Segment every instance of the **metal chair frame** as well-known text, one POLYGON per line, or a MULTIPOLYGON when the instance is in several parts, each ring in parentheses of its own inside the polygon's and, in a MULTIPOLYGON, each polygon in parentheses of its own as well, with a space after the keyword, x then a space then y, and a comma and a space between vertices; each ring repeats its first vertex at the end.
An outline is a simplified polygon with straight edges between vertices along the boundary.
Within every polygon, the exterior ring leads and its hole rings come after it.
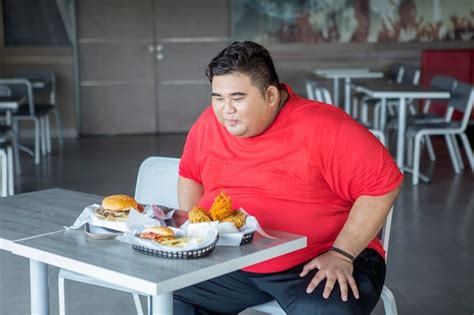
MULTIPOLYGON (((49 103, 45 105, 51 106, 49 111, 54 114, 56 123, 56 133, 59 145, 59 146, 63 147, 63 133, 62 131, 60 115, 56 101, 56 77, 54 73, 50 71, 46 70, 38 69, 32 69, 28 70, 24 70, 16 72, 14 77, 21 78, 25 78, 31 81, 38 80, 43 80, 47 82, 46 86, 42 88, 33 88, 33 92, 37 91, 41 93, 49 93, 49 103)), ((46 116, 44 135, 45 133, 46 149, 47 153, 51 152, 51 137, 49 115, 46 116)))
POLYGON ((459 174, 463 165, 460 151, 457 145, 455 137, 457 134, 460 138, 464 147, 471 170, 474 172, 474 155, 465 131, 469 123, 471 113, 474 101, 474 86, 467 84, 458 82, 452 92, 448 104, 453 110, 458 110, 464 113, 461 122, 452 121, 448 113, 446 117, 451 121, 444 121, 437 123, 422 123, 409 125, 405 133, 410 140, 407 145, 409 149, 413 148, 413 177, 412 181, 413 185, 418 185, 420 176, 420 160, 421 142, 423 137, 434 135, 443 135, 446 141, 455 174, 459 174))
POLYGON ((46 155, 46 115, 43 113, 36 113, 34 105, 33 89, 30 81, 26 79, 16 78, 11 78, 9 79, 0 79, 0 85, 4 85, 9 87, 13 95, 18 95, 26 97, 28 110, 26 114, 21 114, 13 113, 12 119, 15 132, 18 136, 18 131, 15 130, 18 121, 32 121, 34 125, 34 149, 32 150, 23 146, 19 146, 19 148, 33 156, 35 164, 40 164, 40 148, 42 155, 46 155))

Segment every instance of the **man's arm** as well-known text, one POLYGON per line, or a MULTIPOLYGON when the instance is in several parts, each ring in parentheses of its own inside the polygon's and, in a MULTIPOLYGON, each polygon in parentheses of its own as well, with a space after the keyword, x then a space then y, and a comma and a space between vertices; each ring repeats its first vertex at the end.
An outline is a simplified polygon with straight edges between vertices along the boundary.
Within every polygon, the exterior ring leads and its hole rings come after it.
MULTIPOLYGON (((357 199, 353 205, 347 220, 343 228, 340 232, 333 245, 334 246, 356 257, 364 250, 371 240, 375 237, 382 227, 391 208, 401 188, 397 188, 382 196, 362 196, 357 199)), ((359 297, 357 286, 352 274, 353 270, 353 265, 350 259, 341 254, 334 251, 329 251, 313 259, 313 260, 304 266, 303 270, 300 276, 304 276, 314 269, 319 269, 307 288, 307 294, 311 293, 322 280, 327 279, 325 288, 323 294, 323 298, 328 298, 337 280, 341 290, 341 296, 344 301, 347 301, 348 295, 348 287, 350 287, 355 297, 359 297)))
POLYGON ((204 191, 202 185, 190 179, 179 176, 178 181, 178 196, 179 208, 182 210, 189 211, 196 205, 197 205, 204 191))

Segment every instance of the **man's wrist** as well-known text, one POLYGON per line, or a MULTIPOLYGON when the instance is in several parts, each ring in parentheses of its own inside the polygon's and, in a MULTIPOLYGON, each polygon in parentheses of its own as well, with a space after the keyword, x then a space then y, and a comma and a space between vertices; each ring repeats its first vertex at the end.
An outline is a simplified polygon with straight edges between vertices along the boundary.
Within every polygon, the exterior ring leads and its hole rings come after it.
POLYGON ((355 257, 351 254, 346 251, 339 248, 340 247, 332 246, 329 250, 337 253, 343 256, 352 263, 355 261, 356 257, 355 257))

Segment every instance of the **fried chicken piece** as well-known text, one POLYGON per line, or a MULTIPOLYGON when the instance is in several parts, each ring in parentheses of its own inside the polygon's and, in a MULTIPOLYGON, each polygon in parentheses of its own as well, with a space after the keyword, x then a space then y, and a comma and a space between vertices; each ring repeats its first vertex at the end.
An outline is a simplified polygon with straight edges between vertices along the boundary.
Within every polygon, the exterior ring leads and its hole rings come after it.
POLYGON ((231 199, 223 190, 215 199, 209 211, 210 216, 212 220, 216 221, 221 221, 230 216, 234 215, 235 211, 236 210, 232 210, 231 199))
POLYGON ((191 223, 207 222, 211 222, 211 220, 207 214, 205 209, 201 207, 197 206, 196 206, 188 213, 188 217, 191 223))
POLYGON ((238 211, 233 215, 228 217, 222 220, 222 222, 229 222, 234 223, 237 229, 240 229, 245 223, 247 215, 244 213, 240 211, 238 211))

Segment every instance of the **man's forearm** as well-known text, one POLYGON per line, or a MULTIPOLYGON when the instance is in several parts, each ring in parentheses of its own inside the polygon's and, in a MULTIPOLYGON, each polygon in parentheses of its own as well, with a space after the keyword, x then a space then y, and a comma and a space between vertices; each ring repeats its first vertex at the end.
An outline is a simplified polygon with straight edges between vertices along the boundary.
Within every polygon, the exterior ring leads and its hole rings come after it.
POLYGON ((178 196, 179 208, 182 210, 188 211, 192 209, 196 205, 197 205, 200 199, 203 194, 203 186, 200 184, 192 180, 179 176, 178 181, 178 196))
POLYGON ((400 186, 392 191, 382 196, 362 196, 357 199, 353 205, 348 218, 343 228, 334 242, 334 246, 347 252, 355 257, 359 255, 362 250, 364 250, 371 240, 375 237, 382 227, 391 208, 399 192, 400 186))

